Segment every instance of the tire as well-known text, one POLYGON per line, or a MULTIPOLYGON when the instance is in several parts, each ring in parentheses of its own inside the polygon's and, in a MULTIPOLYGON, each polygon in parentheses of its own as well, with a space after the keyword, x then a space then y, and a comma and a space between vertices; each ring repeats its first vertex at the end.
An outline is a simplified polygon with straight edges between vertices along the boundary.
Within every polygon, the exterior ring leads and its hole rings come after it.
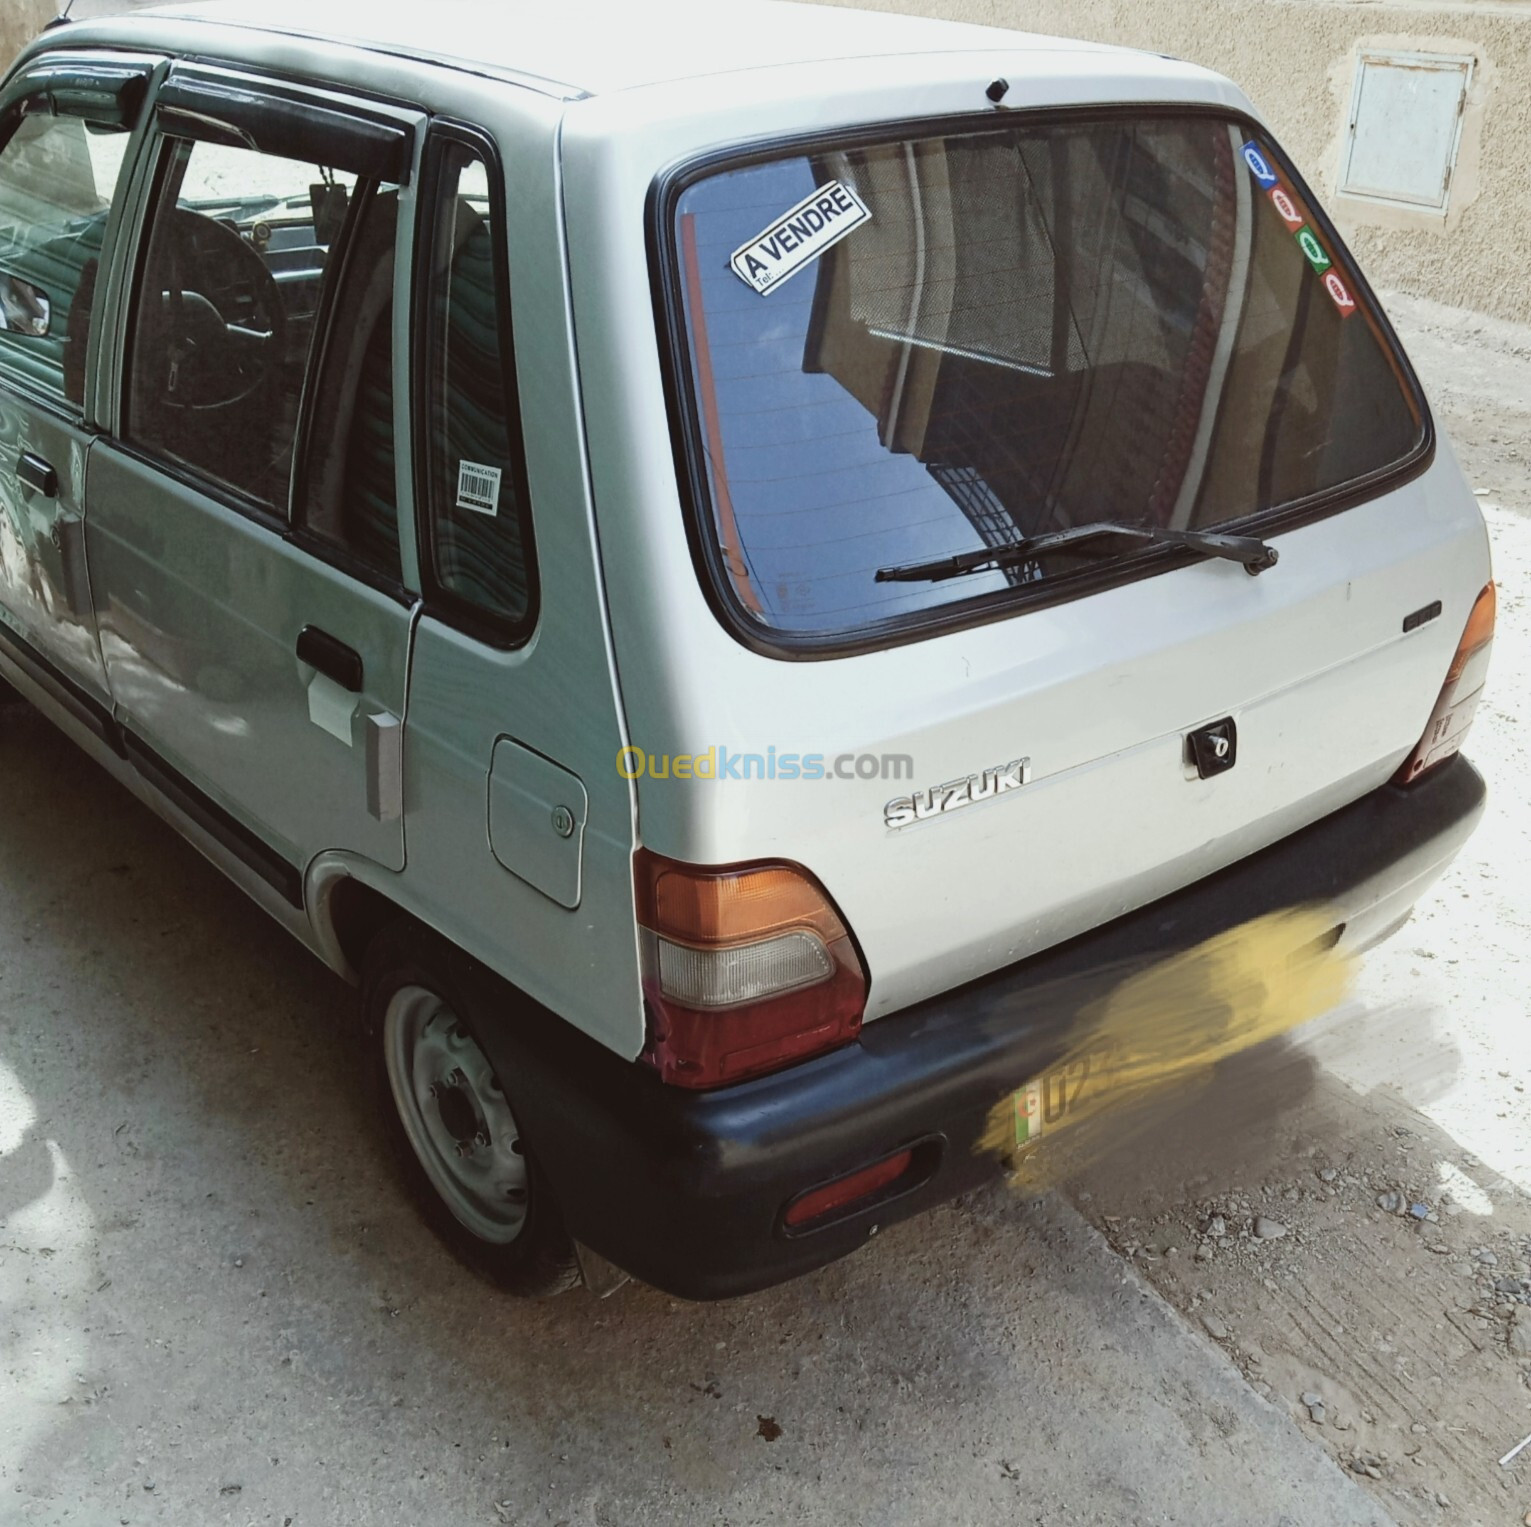
POLYGON ((500 1288, 517 1296, 539 1298, 562 1292, 579 1280, 574 1248, 534 1156, 522 1140, 508 1100, 478 1041, 482 1020, 453 979, 448 944, 408 918, 386 925, 374 938, 363 961, 363 1014, 372 1092, 398 1168, 423 1217, 464 1264, 500 1288))

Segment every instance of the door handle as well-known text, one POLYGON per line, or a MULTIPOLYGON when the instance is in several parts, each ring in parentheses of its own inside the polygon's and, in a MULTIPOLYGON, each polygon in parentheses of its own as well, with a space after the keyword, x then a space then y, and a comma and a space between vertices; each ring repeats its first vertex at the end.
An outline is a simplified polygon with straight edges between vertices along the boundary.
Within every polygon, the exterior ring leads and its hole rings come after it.
POLYGON ((300 661, 307 664, 349 692, 358 694, 363 688, 364 670, 362 657, 357 651, 318 627, 307 625, 300 631, 296 645, 296 653, 300 661))
POLYGON ((23 451, 17 462, 17 477, 22 484, 49 499, 56 498, 58 490, 58 476, 54 467, 43 458, 31 452, 23 451))

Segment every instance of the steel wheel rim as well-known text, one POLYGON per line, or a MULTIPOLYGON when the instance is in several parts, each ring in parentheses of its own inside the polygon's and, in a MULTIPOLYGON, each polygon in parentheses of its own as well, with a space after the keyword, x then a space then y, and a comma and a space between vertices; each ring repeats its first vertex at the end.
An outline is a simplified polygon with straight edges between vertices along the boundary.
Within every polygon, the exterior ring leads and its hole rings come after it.
POLYGON ((529 1194, 528 1173, 514 1116, 484 1053, 441 995, 416 985, 398 990, 389 1001, 382 1024, 385 1061, 395 1106, 409 1143, 431 1183, 458 1222, 483 1241, 502 1245, 517 1239, 525 1225, 529 1194))

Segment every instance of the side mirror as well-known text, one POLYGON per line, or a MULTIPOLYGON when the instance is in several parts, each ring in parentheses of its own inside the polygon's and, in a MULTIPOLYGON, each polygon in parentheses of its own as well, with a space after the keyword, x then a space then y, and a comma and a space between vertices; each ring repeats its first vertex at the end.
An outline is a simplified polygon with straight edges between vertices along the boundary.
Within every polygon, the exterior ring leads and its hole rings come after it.
POLYGON ((46 292, 25 278, 0 271, 0 330, 29 337, 44 337, 50 333, 53 301, 46 292))

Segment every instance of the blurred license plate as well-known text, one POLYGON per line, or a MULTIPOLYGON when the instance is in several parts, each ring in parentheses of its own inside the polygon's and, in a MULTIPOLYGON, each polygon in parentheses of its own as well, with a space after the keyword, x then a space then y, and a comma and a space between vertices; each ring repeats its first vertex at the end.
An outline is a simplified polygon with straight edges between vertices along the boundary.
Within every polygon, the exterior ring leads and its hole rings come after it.
POLYGON ((1017 1148, 1034 1146, 1042 1136, 1059 1128, 1087 1104, 1095 1102, 1109 1086, 1113 1046, 1101 1043, 1081 1051, 1016 1091, 1013 1096, 1015 1139, 1017 1148))

